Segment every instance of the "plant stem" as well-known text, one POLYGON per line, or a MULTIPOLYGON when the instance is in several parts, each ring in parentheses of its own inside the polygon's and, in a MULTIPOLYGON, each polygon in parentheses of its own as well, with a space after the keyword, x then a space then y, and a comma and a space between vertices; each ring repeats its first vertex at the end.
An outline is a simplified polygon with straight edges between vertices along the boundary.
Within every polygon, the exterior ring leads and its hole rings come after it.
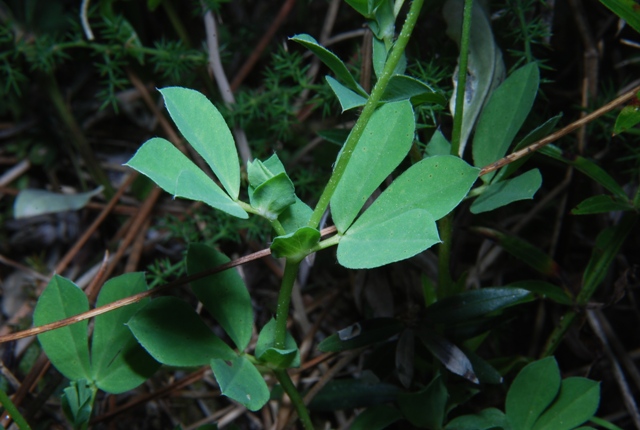
POLYGON ((274 346, 278 349, 285 349, 286 327, 292 290, 297 276, 300 261, 296 261, 287 259, 285 266, 278 299, 276 314, 276 325, 274 337, 274 346))
POLYGON ((312 430, 315 429, 308 413, 308 411, 301 396, 286 370, 278 369, 273 371, 274 372, 283 389, 289 397, 294 406, 303 425, 306 430, 312 430))
POLYGON ((31 430, 30 426, 14 404, 4 390, 0 389, 0 403, 4 408, 4 412, 11 417, 20 430, 31 430))
POLYGON ((308 225, 313 228, 317 228, 323 215, 338 184, 345 171, 352 154, 379 102, 401 58, 419 16, 424 0, 414 0, 407 15, 405 22, 385 64, 382 74, 376 83, 357 121, 345 143, 340 157, 336 164, 334 171, 315 208, 308 225))
POLYGON ((460 44, 460 53, 457 84, 456 91, 454 120, 451 143, 451 155, 459 155, 461 139, 464 102, 466 87, 468 57, 470 41, 471 16, 473 0, 465 0, 464 7, 462 29, 460 44))

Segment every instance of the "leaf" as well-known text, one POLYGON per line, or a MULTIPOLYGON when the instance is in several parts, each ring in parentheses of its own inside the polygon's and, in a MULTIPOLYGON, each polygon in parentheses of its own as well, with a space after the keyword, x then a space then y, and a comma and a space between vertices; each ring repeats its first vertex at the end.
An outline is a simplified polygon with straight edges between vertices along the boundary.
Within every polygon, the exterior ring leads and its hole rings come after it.
POLYGON ((558 277, 560 274, 560 266, 545 252, 534 246, 528 242, 516 236, 503 233, 493 229, 482 227, 475 227, 471 230, 498 243, 506 251, 540 273, 549 276, 558 277))
POLYGON ((449 371, 462 377, 478 385, 479 381, 475 373, 471 363, 463 351, 445 338, 435 333, 430 333, 425 330, 422 330, 417 333, 423 343, 427 348, 449 371))
POLYGON ((269 390, 261 374, 246 356, 237 356, 229 359, 212 359, 210 364, 217 382, 218 382, 222 394, 238 402, 251 411, 256 411, 262 408, 266 404, 269 399, 269 390))
POLYGON ((602 4, 603 4, 617 15, 638 32, 640 32, 640 11, 638 8, 638 3, 633 0, 600 0, 602 4))
MULTIPOLYGON (((493 93, 488 101, 479 118, 474 137, 472 151, 475 166, 483 167, 503 157, 529 114, 537 93, 539 82, 539 70, 536 63, 531 63, 512 73, 493 93)), ((488 184, 496 173, 492 172, 481 177, 484 182, 488 184)))
POLYGON ((136 338, 145 349, 158 361, 166 365, 183 367, 200 366, 209 363, 212 358, 219 358, 223 360, 233 360, 237 355, 209 329, 195 312, 186 302, 172 297, 161 297, 151 301, 143 308, 129 321, 128 325, 136 338))
POLYGON ((542 281, 530 280, 526 280, 513 283, 509 285, 510 287, 524 289, 544 298, 547 298, 557 303, 569 306, 574 304, 572 297, 563 289, 555 285, 542 281))
POLYGON ((320 231, 310 227, 303 227, 292 233, 276 237, 271 246, 272 255, 276 258, 286 258, 295 261, 300 261, 310 254, 312 249, 320 242, 320 231))
POLYGON ((378 318, 360 322, 352 325, 326 338, 318 345, 318 349, 323 352, 337 352, 364 347, 375 343, 382 342, 399 333, 404 328, 404 324, 396 319, 390 318, 378 318))
POLYGON ((446 412, 446 406, 448 398, 448 393, 440 374, 437 374, 435 378, 422 390, 416 393, 402 393, 398 395, 398 404, 400 409, 408 421, 415 426, 420 428, 441 429, 446 412))
POLYGON ((443 106, 447 103, 445 97, 441 94, 436 92, 427 84, 415 78, 404 75, 394 75, 391 78, 381 98, 382 102, 392 102, 419 99, 421 103, 429 103, 438 104, 443 106))
POLYGON ((372 18, 375 12, 378 7, 384 0, 346 0, 347 3, 359 13, 368 19, 372 18))
POLYGON ((300 366, 300 355, 299 350, 295 341, 289 332, 286 333, 285 344, 285 348, 281 349, 275 348, 275 338, 276 322, 273 317, 263 328, 260 333, 258 339, 255 349, 255 355, 258 359, 271 365, 276 368, 286 369, 287 368, 300 366))
POLYGON ((74 428, 81 428, 87 425, 91 417, 92 409, 96 390, 92 390, 85 379, 80 380, 74 380, 70 381, 69 387, 65 388, 61 397, 61 405, 63 412, 74 428))
POLYGON ((211 102, 204 95, 197 91, 179 87, 168 87, 159 90, 163 96, 167 110, 180 131, 193 148, 199 153, 211 168, 233 200, 237 199, 239 195, 240 179, 240 169, 238 157, 233 137, 223 117, 211 102))
POLYGON ((367 409, 357 416, 350 426, 350 430, 382 430, 394 423, 402 419, 402 413, 392 406, 384 405, 380 405, 373 408, 367 409))
MULTIPOLYGON (((627 106, 622 109, 615 122, 613 134, 617 135, 630 129, 639 123, 640 123, 640 104, 637 99, 636 99, 632 105, 627 106)), ((638 20, 640 24, 640 11, 639 13, 638 20)))
POLYGON ((68 195, 70 194, 60 194, 38 189, 27 189, 21 190, 15 200, 14 207, 14 217, 17 219, 52 213, 82 209, 89 201, 93 197, 101 193, 104 187, 100 186, 93 191, 68 195))
MULTIPOLYGON (((84 320, 61 328, 39 334, 38 339, 49 359, 59 372, 71 380, 92 380, 90 367, 88 337, 87 331, 88 321, 84 320)), ((36 305, 33 316, 34 326, 40 326, 80 314, 89 310, 88 299, 82 290, 69 280, 55 274, 40 296, 36 305)))
POLYGON ((462 351, 468 359, 479 382, 489 384, 499 384, 503 383, 503 379, 500 373, 490 364, 468 348, 461 348, 462 351))
POLYGON ((247 219, 249 215, 235 202, 210 178, 191 161, 168 141, 161 138, 152 138, 143 144, 133 157, 125 164, 150 178, 165 191, 175 196, 204 202, 210 206, 240 218, 247 219))
POLYGON ((382 106, 375 111, 355 149, 348 165, 331 199, 331 211, 333 220, 339 232, 344 233, 349 227, 364 205, 367 199, 383 181, 400 163, 409 151, 414 137, 415 123, 413 109, 408 101, 393 103, 389 103, 382 106))
POLYGON ((491 430, 497 428, 508 430, 512 428, 505 414, 501 411, 495 408, 489 408, 483 410, 477 414, 467 415, 457 417, 452 420, 446 425, 445 430, 491 430))
MULTIPOLYGON (((123 307, 118 308, 96 317, 92 340, 91 357, 91 369, 93 378, 100 389, 108 393, 117 394, 131 390, 146 381, 160 366, 142 347, 136 340, 126 324, 133 315, 148 303, 150 299, 146 299, 139 302, 123 307)), ((147 290, 147 286, 143 272, 125 274, 111 279, 104 284, 96 302, 97 307, 102 306, 147 290)))
POLYGON ((427 308, 426 322, 433 324, 439 324, 448 325, 458 323, 506 308, 520 302, 524 298, 531 294, 527 291, 522 289, 506 287, 487 287, 482 289, 466 291, 440 300, 427 308))
POLYGON ((335 79, 330 76, 326 76, 325 78, 331 89, 334 93, 338 100, 341 106, 343 112, 358 107, 363 106, 366 102, 367 98, 362 96, 343 85, 335 79))
POLYGON ((331 411, 367 407, 387 403, 395 400, 401 389, 395 385, 386 383, 372 382, 356 379, 333 379, 326 384, 311 401, 308 406, 310 410, 323 411, 331 411))
POLYGON ((333 53, 322 46, 311 36, 307 34, 301 34, 292 37, 289 39, 299 43, 311 51, 328 67, 332 70, 338 79, 350 89, 364 97, 368 96, 366 92, 360 86, 355 79, 350 73, 344 63, 333 53))
MULTIPOLYGON (((246 349, 251 339, 253 324, 253 310, 251 299, 243 280, 234 267, 220 272, 191 282, 191 288, 198 299, 229 336, 241 352, 246 349)), ((190 243, 187 253, 187 271, 189 276, 229 262, 229 258, 213 248, 204 244, 190 243)))
POLYGON ((447 155, 451 154, 451 145, 449 141, 445 138, 440 129, 437 129, 432 136, 430 140, 425 149, 426 156, 447 155))
POLYGON ((559 395, 553 403, 539 418, 532 429, 536 430, 569 430, 589 420, 596 412, 598 408, 600 399, 600 391, 599 382, 579 377, 571 377, 563 380, 560 389, 559 395))
POLYGON ((506 401, 506 414, 511 422, 514 429, 528 430, 533 428, 535 422, 556 397, 561 385, 561 380, 558 366, 554 357, 548 357, 529 364, 522 369, 514 380, 507 394, 506 401))
MULTIPOLYGON (((463 155, 466 144, 479 114, 492 92, 504 78, 505 70, 501 51, 495 43, 488 15, 477 2, 473 2, 471 28, 465 93, 459 156, 463 155)), ((443 7, 443 15, 447 23, 447 34, 460 47, 463 11, 463 0, 448 0, 443 7)), ((456 94, 458 67, 453 77, 454 88, 452 94, 456 94)), ((450 111, 455 114, 455 95, 450 102, 450 111)))
POLYGON ((574 215, 582 215, 613 212, 616 211, 627 211, 634 210, 634 208, 630 201, 617 196, 603 195, 596 195, 598 196, 593 196, 586 199, 577 205, 571 212, 574 215))
POLYGON ((282 211, 296 202, 294 185, 289 178, 286 173, 280 173, 267 180, 256 188, 250 196, 251 206, 258 211, 259 214, 270 220, 275 220, 282 211))
POLYGON ((480 196, 471 204, 470 211, 475 214, 487 212, 520 200, 533 199, 534 195, 540 187, 542 183, 542 178, 538 169, 532 169, 515 178, 504 180, 500 182, 489 184, 480 196))

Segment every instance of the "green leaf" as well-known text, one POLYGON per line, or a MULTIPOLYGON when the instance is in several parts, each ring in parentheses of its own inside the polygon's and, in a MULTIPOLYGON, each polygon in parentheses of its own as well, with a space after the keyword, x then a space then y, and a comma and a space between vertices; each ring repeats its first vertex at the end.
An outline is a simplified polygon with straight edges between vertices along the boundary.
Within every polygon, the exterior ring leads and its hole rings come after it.
POLYGON ((419 330, 418 336, 427 348, 449 371, 462 377, 478 385, 479 381, 474 371, 472 364, 463 351, 445 338, 438 334, 429 332, 425 330, 419 330))
POLYGON ((318 345, 318 349, 323 352, 337 352, 364 347, 375 343, 382 342, 399 333, 403 330, 404 324, 397 319, 389 318, 378 318, 360 322, 352 325, 326 338, 318 345))
MULTIPOLYGON (((499 159, 504 156, 530 111, 537 93, 539 82, 539 70, 536 63, 530 63, 514 72, 494 91, 479 118, 473 141, 473 152, 474 166, 483 167, 499 159)), ((492 172, 481 177, 484 182, 488 184, 496 173, 492 172)))
POLYGON ((248 161, 247 166, 247 174, 250 186, 254 189, 265 182, 276 175, 270 171, 265 164, 260 161, 256 159, 252 161, 248 161))
MULTIPOLYGON (((383 221, 366 216, 367 212, 357 220, 349 230, 341 237, 337 251, 337 259, 342 266, 353 269, 367 269, 381 266, 409 258, 427 249, 440 241, 436 224, 428 211, 417 209, 411 209, 404 213, 396 214, 383 221)), ((374 208, 375 202, 370 209, 374 208)))
POLYGON ((233 137, 223 117, 211 102, 204 95, 197 91, 179 87, 169 87, 159 90, 163 95, 166 107, 171 117, 184 137, 203 158, 211 168, 233 200, 238 199, 240 183, 240 170, 238 157, 233 137))
POLYGON ((352 157, 331 199, 331 211, 333 220, 339 232, 344 233, 349 227, 364 205, 367 199, 383 181, 402 161, 410 149, 414 137, 415 123, 413 109, 408 101, 385 104, 375 111, 355 149, 352 157))
POLYGON ((489 384, 499 384, 503 383, 503 379, 500 373, 486 361, 472 351, 468 348, 461 348, 462 351, 468 359, 479 382, 489 384))
POLYGON ((617 211, 625 211, 634 210, 634 208, 630 201, 617 196, 603 195, 596 196, 593 196, 586 199, 577 205, 571 212, 573 215, 583 215, 601 213, 605 213, 617 211))
POLYGON ((307 34, 301 34, 292 37, 289 39, 301 44, 311 51, 328 67, 332 70, 338 79, 350 89, 364 97, 368 96, 366 92, 362 89, 355 79, 350 73, 345 65, 336 55, 319 44, 314 38, 307 34))
POLYGON ((557 277, 560 273, 560 266, 545 252, 534 246, 528 242, 516 236, 503 233, 493 229, 482 227, 475 227, 471 230, 480 234, 496 242, 506 251, 537 271, 544 275, 557 277))
MULTIPOLYGON (((501 52, 494 40, 488 13, 480 6, 479 2, 473 2, 472 11, 471 28, 465 93, 459 155, 463 155, 468 139, 482 109, 492 92, 504 78, 505 68, 501 52)), ((446 34, 460 46, 463 12, 463 0, 448 0, 443 7, 443 14, 447 24, 446 34)), ((452 97, 450 103, 450 111, 455 113, 455 97, 452 97)), ((456 91, 458 68, 454 76, 454 84, 453 95, 456 91)))
POLYGON ((267 180, 256 188, 250 196, 251 206, 257 210, 259 214, 270 220, 275 220, 282 211, 296 202, 294 185, 289 178, 286 173, 280 173, 267 180))
POLYGON ((260 333, 255 349, 255 356, 260 360, 274 367, 283 369, 287 368, 300 366, 300 355, 299 350, 295 341, 289 332, 286 333, 285 344, 285 349, 279 349, 274 347, 275 341, 276 321, 273 317, 263 328, 260 333))
POLYGON ((238 402, 251 411, 256 411, 263 407, 269 399, 269 390, 261 374, 246 356, 237 356, 229 359, 212 359, 210 363, 213 372, 222 394, 238 402))
POLYGON ((571 377, 563 380, 561 385, 559 394, 553 403, 539 418, 532 429, 537 430, 569 430, 589 420, 596 412, 598 408, 600 399, 600 390, 599 383, 585 378, 577 377, 571 377))
POLYGON ((210 178, 191 161, 168 141, 161 138, 152 138, 146 142, 126 164, 128 166, 147 176, 167 192, 175 196, 204 202, 210 206, 240 218, 248 218, 247 213, 235 202, 210 178))
MULTIPOLYGON (((242 279, 234 267, 224 271, 190 282, 191 288, 197 298, 222 327, 240 351, 246 349, 251 339, 253 323, 253 310, 250 296, 242 279)), ((191 275, 229 262, 230 258, 211 247, 203 244, 190 243, 187 253, 187 273, 191 275)))
POLYGON ((470 211, 475 214, 487 212, 520 200, 532 199, 534 195, 540 187, 542 183, 542 178, 538 169, 532 169, 515 178, 489 184, 480 196, 471 204, 470 211))
POLYGON ((379 6, 384 0, 346 0, 347 3, 359 13, 368 19, 373 18, 376 10, 379 6))
POLYGON ((136 338, 149 353, 158 361, 167 365, 185 367, 199 366, 209 363, 212 358, 219 358, 225 360, 233 360, 236 356, 232 349, 216 336, 212 332, 189 305, 184 301, 171 297, 161 297, 151 301, 143 308, 129 321, 128 325, 136 338))
POLYGON ((386 383, 373 382, 356 379, 333 379, 327 383, 313 399, 308 406, 310 410, 325 411, 331 411, 366 407, 388 403, 395 400, 401 389, 395 385, 386 383))
MULTIPOLYGON (((84 379, 88 381, 92 381, 90 367, 88 337, 87 331, 88 321, 84 320, 65 327, 42 333, 37 336, 39 341, 52 364, 66 377, 71 380, 77 380, 84 379)), ((35 308, 33 316, 34 326, 40 326, 80 314, 89 310, 89 305, 87 297, 73 282, 55 274, 39 298, 35 308)))
MULTIPOLYGON (((126 325, 130 318, 148 303, 150 299, 146 299, 127 306, 121 307, 96 317, 92 340, 91 359, 91 369, 93 378, 100 389, 109 393, 116 394, 131 390, 146 381, 161 366, 142 347, 136 340, 126 325)), ((101 290, 96 303, 97 307, 102 306, 147 290, 147 286, 143 272, 129 273, 113 278, 105 283, 101 290)))
POLYGON ((272 255, 276 258, 286 258, 296 261, 300 261, 310 254, 312 249, 320 242, 320 231, 310 227, 303 227, 292 233, 276 237, 271 245, 272 255))
POLYGON ((21 190, 15 200, 14 207, 14 217, 17 219, 30 217, 44 214, 75 210, 83 208, 89 201, 93 197, 101 193, 104 187, 100 186, 93 191, 69 195, 50 192, 49 191, 34 189, 27 189, 21 190))
POLYGON ((341 106, 343 112, 358 107, 363 106, 366 102, 367 98, 362 96, 343 85, 339 82, 330 76, 324 77, 337 98, 341 106))
POLYGON ((398 405, 407 420, 412 424, 420 428, 441 429, 446 412, 446 406, 448 398, 448 392, 439 373, 424 389, 416 393, 402 393, 398 395, 398 405))
POLYGON ((386 405, 380 405, 373 408, 367 409, 357 416, 350 426, 350 430, 382 430, 401 419, 403 414, 394 407, 386 405))
POLYGON ((535 422, 556 397, 561 385, 560 371, 554 357, 548 357, 529 364, 522 369, 514 380, 507 394, 506 401, 506 414, 511 422, 514 429, 523 430, 528 430, 533 428, 535 422))
POLYGON ((497 428, 507 430, 511 430, 512 428, 505 414, 501 411, 495 408, 487 408, 476 414, 460 416, 452 420, 446 425, 445 430, 491 430, 497 428))
POLYGON ((429 103, 438 104, 444 106, 446 103, 446 98, 441 94, 436 92, 427 84, 415 78, 404 75, 394 75, 391 78, 381 98, 382 102, 393 102, 418 99, 422 103, 429 103))
POLYGON ((602 4, 603 4, 621 18, 638 32, 640 32, 640 11, 638 8, 638 3, 633 0, 600 0, 602 4))
POLYGON ((631 105, 624 107, 616 119, 613 135, 617 135, 630 129, 639 123, 640 123, 640 108, 638 100, 635 100, 633 105, 631 105))
POLYGON ((527 291, 522 289, 506 287, 488 287, 480 289, 467 291, 442 299, 427 308, 426 322, 433 324, 441 324, 448 325, 461 322, 503 309, 518 303, 524 298, 531 294, 527 291))
POLYGON ((449 141, 445 138, 440 129, 437 129, 432 136, 425 149, 426 156, 447 155, 451 154, 451 145, 449 141))
POLYGON ((543 281, 529 280, 525 280, 510 284, 509 287, 524 289, 544 298, 547 298, 557 303, 569 306, 574 304, 572 297, 564 290, 557 286, 543 281))
POLYGON ((65 388, 61 397, 61 404, 63 412, 74 428, 82 428, 87 425, 91 417, 93 403, 95 395, 95 391, 90 387, 85 379, 70 381, 69 387, 65 388))

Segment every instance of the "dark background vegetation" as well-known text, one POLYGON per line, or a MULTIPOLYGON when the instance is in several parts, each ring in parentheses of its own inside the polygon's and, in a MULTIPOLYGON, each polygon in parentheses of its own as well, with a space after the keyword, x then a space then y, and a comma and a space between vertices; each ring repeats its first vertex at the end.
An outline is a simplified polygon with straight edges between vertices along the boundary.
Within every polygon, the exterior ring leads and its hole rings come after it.
MULTIPOLYGON (((276 151, 287 167, 301 198, 313 206, 328 176, 340 146, 325 138, 351 126, 355 114, 343 114, 323 78, 326 68, 309 74, 313 58, 286 38, 305 32, 319 39, 333 1, 249 1, 212 2, 218 25, 221 53, 226 74, 232 82, 273 25, 283 3, 293 6, 237 89, 235 106, 225 105, 209 71, 201 3, 193 1, 92 1, 89 16, 96 40, 88 43, 78 21, 80 1, 0 1, 0 270, 3 334, 30 326, 30 312, 46 280, 131 171, 121 165, 150 137, 167 135, 143 97, 149 94, 160 109, 158 88, 176 84, 201 90, 217 105, 231 125, 245 129, 253 156, 262 160, 276 151), (68 192, 86 191, 105 184, 105 194, 80 211, 13 220, 12 205, 18 190, 29 188, 68 192), (16 166, 23 167, 15 177, 8 174, 16 166)), ((562 111, 561 125, 570 123, 638 83, 640 51, 625 40, 640 42, 640 36, 629 28, 621 28, 618 18, 596 1, 561 1, 492 0, 493 28, 509 72, 525 61, 539 61, 543 80, 534 109, 523 130, 529 130, 562 111)), ((546 279, 504 251, 478 272, 478 268, 494 245, 468 228, 483 225, 507 232, 530 213, 535 213, 517 234, 549 254, 561 268, 553 282, 576 291, 599 232, 617 221, 619 214, 572 216, 568 211, 585 198, 602 192, 594 182, 561 164, 538 155, 529 162, 542 170, 544 182, 534 201, 521 202, 475 217, 463 203, 455 222, 454 276, 469 272, 469 287, 505 285, 521 279, 546 279)), ((390 316, 411 320, 423 310, 421 286, 425 278, 436 280, 433 251, 402 263, 362 273, 340 269, 331 250, 317 256, 294 313, 291 332, 312 351, 307 360, 318 356, 314 346, 327 335, 369 316, 390 316)), ((267 247, 270 235, 266 224, 236 220, 163 194, 122 258, 114 263, 112 276, 127 271, 146 271, 154 285, 183 275, 182 255, 188 242, 202 241, 217 245, 233 258, 267 247)), ((185 372, 166 368, 138 390, 119 396, 100 397, 95 405, 98 417, 134 399, 140 403, 100 422, 99 428, 170 428, 179 423, 190 425, 222 409, 221 419, 231 418, 228 401, 217 396, 211 374, 185 387, 176 387, 161 395, 158 390, 185 376, 185 372)), ((637 363, 639 352, 636 272, 640 245, 636 229, 621 251, 591 306, 601 309, 616 360, 637 363)), ((506 324, 494 331, 479 353, 512 379, 523 357, 536 357, 564 309, 544 300, 522 305, 506 324)), ((564 376, 579 375, 602 381, 601 417, 608 418, 624 429, 633 427, 609 358, 582 317, 555 354, 564 376)), ((638 184, 639 147, 637 130, 612 138, 616 110, 556 143, 567 151, 593 159, 633 195, 638 184)), ((440 1, 427 1, 407 51, 410 72, 449 96, 458 48, 446 36, 440 1)), ((152 185, 139 178, 61 274, 76 280, 103 259, 105 250, 115 253, 152 185)), ((64 427, 58 403, 60 379, 52 368, 38 378, 20 405, 36 428, 64 427)), ((281 268, 277 261, 264 259, 241 268, 255 304, 257 328, 273 315, 281 268)), ((21 382, 41 368, 38 345, 30 340, 1 345, 3 367, 21 382)), ((420 143, 426 144, 437 126, 449 137, 452 122, 448 109, 429 107, 418 110, 420 143)), ((359 76, 362 62, 362 34, 328 46, 359 76)), ((363 19, 341 2, 328 36, 333 37, 364 29, 363 19)), ((338 376, 360 375, 368 367, 393 368, 382 352, 364 352, 343 368, 338 376)), ((484 388, 461 412, 477 411, 480 407, 504 405, 505 385, 484 388)), ((279 412, 273 405, 261 413, 244 413, 233 419, 238 428, 259 428, 272 422, 279 412)), ((347 426, 355 411, 317 413, 316 420, 335 428, 347 426)), ((321 377, 328 364, 314 364, 301 374, 310 380, 321 377)), ((638 394, 638 382, 630 374, 631 396, 638 394)), ((10 393, 17 388, 6 376, 1 382, 10 393)))

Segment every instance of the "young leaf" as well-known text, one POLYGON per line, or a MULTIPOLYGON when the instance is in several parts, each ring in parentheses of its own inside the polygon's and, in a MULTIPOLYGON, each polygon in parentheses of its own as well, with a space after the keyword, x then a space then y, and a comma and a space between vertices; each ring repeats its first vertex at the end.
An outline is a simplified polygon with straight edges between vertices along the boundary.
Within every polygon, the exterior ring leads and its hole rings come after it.
POLYGON ((277 368, 300 367, 300 353, 295 341, 288 331, 286 334, 285 343, 285 349, 278 349, 274 347, 275 341, 275 333, 276 323, 273 317, 263 328, 260 333, 255 349, 255 357, 262 361, 277 368))
POLYGON ((211 102, 204 95, 197 91, 179 87, 169 87, 159 90, 163 96, 167 110, 180 131, 186 139, 203 158, 211 168, 233 200, 238 199, 240 183, 240 170, 238 157, 233 137, 223 117, 211 102))
MULTIPOLYGON (((89 322, 85 320, 63 327, 37 335, 39 341, 52 364, 66 377, 71 380, 77 380, 84 379, 88 381, 92 380, 91 376, 87 327, 89 322)), ((39 326, 53 322, 85 312, 89 310, 88 300, 84 292, 69 280, 55 274, 38 300, 33 315, 34 326, 39 326)))
MULTIPOLYGON (((637 99, 633 105, 628 106, 624 107, 616 119, 613 135, 617 135, 630 129, 639 123, 640 123, 640 103, 637 99)), ((640 22, 640 12, 637 12, 639 17, 640 22)))
POLYGON ((483 410, 477 414, 460 416, 452 420, 446 425, 445 430, 492 430, 497 428, 505 430, 513 430, 505 414, 501 411, 495 408, 489 408, 483 410))
POLYGON ((337 98, 342 108, 342 112, 358 107, 363 106, 366 102, 366 98, 353 91, 345 86, 335 79, 330 76, 324 77, 337 98))
POLYGON ((429 157, 439 155, 449 155, 451 152, 451 143, 447 140, 439 129, 437 129, 432 136, 430 140, 425 149, 425 154, 429 157))
POLYGON ((92 191, 70 195, 50 192, 45 190, 33 189, 27 189, 21 190, 15 200, 14 207, 14 217, 17 219, 30 217, 44 214, 60 212, 80 209, 86 205, 91 198, 101 193, 104 188, 101 186, 92 191))
MULTIPOLYGON (((242 279, 234 268, 232 268, 191 282, 191 288, 198 299, 222 327, 240 351, 245 350, 251 338, 253 322, 253 310, 250 296, 242 279)), ((226 263, 230 261, 228 257, 209 246, 203 244, 191 243, 187 252, 187 273, 191 275, 226 263)))
POLYGON ((69 387, 65 388, 61 397, 61 403, 62 409, 65 415, 75 429, 86 428, 90 418, 96 391, 90 387, 85 379, 70 381, 69 387))
POLYGON ((384 405, 380 405, 373 408, 367 409, 357 416, 350 426, 350 430, 383 430, 392 424, 402 419, 402 413, 392 406, 384 405))
POLYGON ((366 92, 365 92, 348 70, 344 63, 333 53, 322 46, 311 36, 307 34, 302 34, 291 37, 290 39, 301 44, 318 56, 322 62, 334 72, 337 78, 349 88, 364 97, 368 96, 366 92))
POLYGON ((578 377, 571 377, 563 380, 560 389, 558 396, 553 403, 539 418, 534 425, 533 430, 569 430, 589 420, 597 411, 600 399, 600 388, 598 382, 584 378, 578 377))
POLYGON ((376 10, 379 6, 384 0, 346 0, 347 3, 359 13, 368 19, 373 18, 376 10))
MULTIPOLYGON (((116 394, 131 390, 142 383, 152 375, 161 366, 142 347, 136 340, 129 329, 125 325, 134 314, 148 303, 149 299, 144 300, 115 310, 96 317, 92 341, 91 358, 91 369, 93 378, 100 389, 109 393, 116 394)), ((147 287, 143 272, 125 274, 111 279, 104 284, 97 299, 96 306, 102 306, 120 299, 145 291, 147 287)))
POLYGON ((520 200, 532 199, 534 195, 540 187, 542 183, 542 178, 538 169, 532 169, 515 178, 489 184, 485 190, 471 205, 470 211, 475 214, 487 212, 520 200))
POLYGON ((272 254, 275 258, 285 258, 297 261, 304 259, 310 252, 312 248, 318 244, 321 236, 319 231, 310 227, 303 227, 292 233, 283 236, 279 236, 275 238, 271 246, 272 254))
POLYGON ((168 141, 161 138, 152 138, 143 144, 133 157, 125 164, 150 178, 163 189, 174 196, 200 201, 234 216, 245 219, 249 217, 247 213, 235 202, 210 178, 191 161, 168 141))
POLYGON ((634 210, 634 208, 630 201, 617 196, 603 195, 599 195, 590 197, 578 204, 575 208, 571 210, 571 213, 575 215, 583 215, 601 213, 605 213, 617 211, 627 211, 634 210))
POLYGON ((250 196, 251 206, 257 210, 259 214, 270 220, 275 220, 282 211, 296 202, 295 190, 293 184, 286 173, 280 173, 266 181, 254 189, 250 196))
POLYGON ((229 359, 211 359, 210 364, 217 382, 218 382, 222 394, 238 402, 251 411, 256 411, 263 407, 269 399, 269 390, 261 374, 251 362, 244 356, 237 356, 229 359))
POLYGON ((331 199, 331 207, 332 217, 339 232, 344 233, 348 228, 364 205, 367 199, 382 182, 398 165, 409 151, 414 138, 415 123, 413 109, 408 101, 385 104, 375 111, 354 151, 353 155, 331 199))
POLYGON ((189 305, 183 301, 172 297, 161 297, 151 301, 143 308, 128 322, 128 326, 142 346, 159 362, 167 365, 184 367, 199 366, 209 363, 212 358, 219 358, 223 360, 232 360, 237 356, 232 349, 216 336, 212 332, 189 305))
MULTIPOLYGON (((493 93, 479 118, 474 138, 472 151, 475 166, 483 167, 497 160, 505 155, 514 138, 524 122, 530 111, 537 93, 539 82, 539 70, 536 63, 531 63, 512 73, 493 93)), ((482 176, 484 182, 488 184, 496 173, 495 172, 482 176)))
POLYGON ((535 422, 556 397, 561 385, 560 371, 554 357, 548 357, 532 363, 524 367, 515 378, 507 394, 506 401, 506 414, 511 422, 514 429, 529 430, 533 428, 535 422))
POLYGON ((447 389, 443 382, 440 374, 437 374, 435 378, 422 390, 416 393, 402 393, 398 395, 398 404, 406 419, 419 428, 440 429, 445 416, 448 397, 447 389))
POLYGON ((404 324, 397 319, 389 318, 379 318, 356 323, 326 338, 318 345, 318 349, 323 352, 339 352, 351 349, 356 349, 376 343, 385 341, 400 332, 404 328, 404 324))

